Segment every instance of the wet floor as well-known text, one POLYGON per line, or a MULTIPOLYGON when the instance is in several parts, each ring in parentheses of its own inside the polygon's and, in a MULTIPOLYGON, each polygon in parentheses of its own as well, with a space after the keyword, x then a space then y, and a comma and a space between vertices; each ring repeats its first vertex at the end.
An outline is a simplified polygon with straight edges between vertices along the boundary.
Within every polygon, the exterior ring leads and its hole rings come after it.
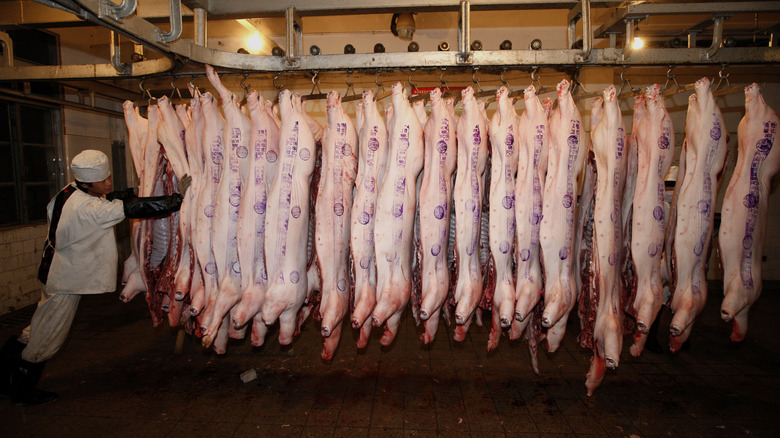
MULTIPOLYGON (((497 351, 486 353, 489 328, 472 326, 467 340, 459 344, 452 339, 451 328, 441 325, 435 343, 425 348, 418 339, 421 332, 407 311, 395 344, 382 349, 376 332, 365 351, 357 351, 353 331, 345 331, 335 358, 327 364, 320 359, 321 341, 318 322, 309 320, 291 348, 280 348, 273 327, 263 348, 254 348, 247 341, 232 341, 224 358, 202 348, 197 339, 186 337, 181 354, 175 354, 177 331, 166 327, 153 328, 142 298, 122 305, 115 294, 84 297, 66 345, 47 365, 40 387, 60 393, 60 401, 44 407, 18 407, 0 399, 0 435, 7 437, 88 437, 92 436, 177 437, 321 436, 326 437, 405 436, 704 436, 776 436, 780 425, 780 340, 775 336, 780 299, 780 283, 768 283, 751 316, 748 338, 739 345, 728 341, 729 327, 719 319, 720 290, 713 284, 707 306, 695 324, 689 347, 675 355, 646 352, 638 359, 628 355, 628 336, 618 370, 608 372, 594 396, 587 398, 584 383, 591 353, 576 344, 579 323, 574 316, 559 352, 539 354, 540 375, 532 373, 526 342, 502 338, 497 351), (244 384, 239 375, 254 368, 258 377, 244 384)), ((27 309, 0 318, 2 340, 23 328, 27 309)), ((661 328, 667 331, 671 314, 662 313, 661 328)))

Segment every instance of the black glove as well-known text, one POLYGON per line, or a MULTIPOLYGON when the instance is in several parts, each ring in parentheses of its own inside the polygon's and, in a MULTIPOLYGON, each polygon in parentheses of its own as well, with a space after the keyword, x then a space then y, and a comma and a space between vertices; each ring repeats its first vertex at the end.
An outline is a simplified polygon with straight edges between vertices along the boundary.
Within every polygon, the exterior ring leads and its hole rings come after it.
POLYGON ((183 196, 184 196, 191 183, 192 179, 192 177, 186 174, 180 179, 179 184, 179 193, 183 196))
POLYGON ((131 187, 121 191, 115 191, 110 193, 106 195, 106 200, 112 201, 115 199, 119 199, 123 201, 128 200, 137 196, 136 192, 135 194, 135 189, 131 187))
POLYGON ((124 201, 124 207, 125 217, 134 219, 159 217, 166 216, 180 209, 183 199, 180 194, 176 193, 170 196, 146 197, 135 197, 124 201))

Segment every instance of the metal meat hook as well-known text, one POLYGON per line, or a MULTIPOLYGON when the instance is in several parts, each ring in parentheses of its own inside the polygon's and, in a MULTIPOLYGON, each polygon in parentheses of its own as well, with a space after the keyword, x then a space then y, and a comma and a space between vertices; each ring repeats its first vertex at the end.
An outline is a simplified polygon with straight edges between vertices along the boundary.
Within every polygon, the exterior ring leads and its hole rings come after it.
POLYGON ((667 88, 669 84, 669 81, 672 80, 676 86, 676 88, 680 88, 680 86, 676 79, 676 77, 670 74, 675 66, 674 65, 670 65, 668 70, 666 74, 666 78, 667 78, 665 83, 661 90, 662 94, 667 88))
POLYGON ((312 89, 310 93, 310 94, 314 94, 315 89, 317 90, 317 94, 322 94, 320 90, 319 85, 318 74, 319 72, 315 70, 314 75, 311 80, 313 85, 312 89))
POLYGON ((272 81, 272 83, 277 90, 278 91, 282 91, 284 87, 284 85, 279 85, 278 86, 277 81, 281 74, 281 72, 277 72, 274 77, 272 81))
POLYGON ((472 74, 472 86, 476 86, 476 92, 482 92, 481 86, 478 79, 476 78, 476 74, 478 70, 478 67, 474 67, 472 74))

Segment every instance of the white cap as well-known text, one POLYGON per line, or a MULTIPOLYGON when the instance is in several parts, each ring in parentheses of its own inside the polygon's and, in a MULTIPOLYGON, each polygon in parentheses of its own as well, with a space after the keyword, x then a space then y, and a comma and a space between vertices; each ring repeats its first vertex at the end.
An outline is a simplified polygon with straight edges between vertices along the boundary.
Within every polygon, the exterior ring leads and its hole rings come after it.
POLYGON ((110 172, 108 158, 105 153, 97 150, 84 150, 73 158, 71 162, 71 169, 76 180, 87 183, 103 181, 110 176, 110 172))

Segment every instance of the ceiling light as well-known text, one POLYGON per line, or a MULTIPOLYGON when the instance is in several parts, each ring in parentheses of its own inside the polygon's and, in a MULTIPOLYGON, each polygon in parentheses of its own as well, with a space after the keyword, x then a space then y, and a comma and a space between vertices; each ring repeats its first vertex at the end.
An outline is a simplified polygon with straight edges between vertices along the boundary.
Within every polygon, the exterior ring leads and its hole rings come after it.
POLYGON ((259 32, 255 31, 247 40, 247 45, 251 53, 259 53, 263 47, 263 41, 260 36, 259 32))
POLYGON ((397 13, 393 15, 391 22, 391 32, 403 40, 412 41, 416 26, 415 21, 412 13, 397 13))
POLYGON ((634 37, 633 40, 632 47, 634 50, 641 49, 644 45, 644 44, 643 40, 639 37, 634 37))

